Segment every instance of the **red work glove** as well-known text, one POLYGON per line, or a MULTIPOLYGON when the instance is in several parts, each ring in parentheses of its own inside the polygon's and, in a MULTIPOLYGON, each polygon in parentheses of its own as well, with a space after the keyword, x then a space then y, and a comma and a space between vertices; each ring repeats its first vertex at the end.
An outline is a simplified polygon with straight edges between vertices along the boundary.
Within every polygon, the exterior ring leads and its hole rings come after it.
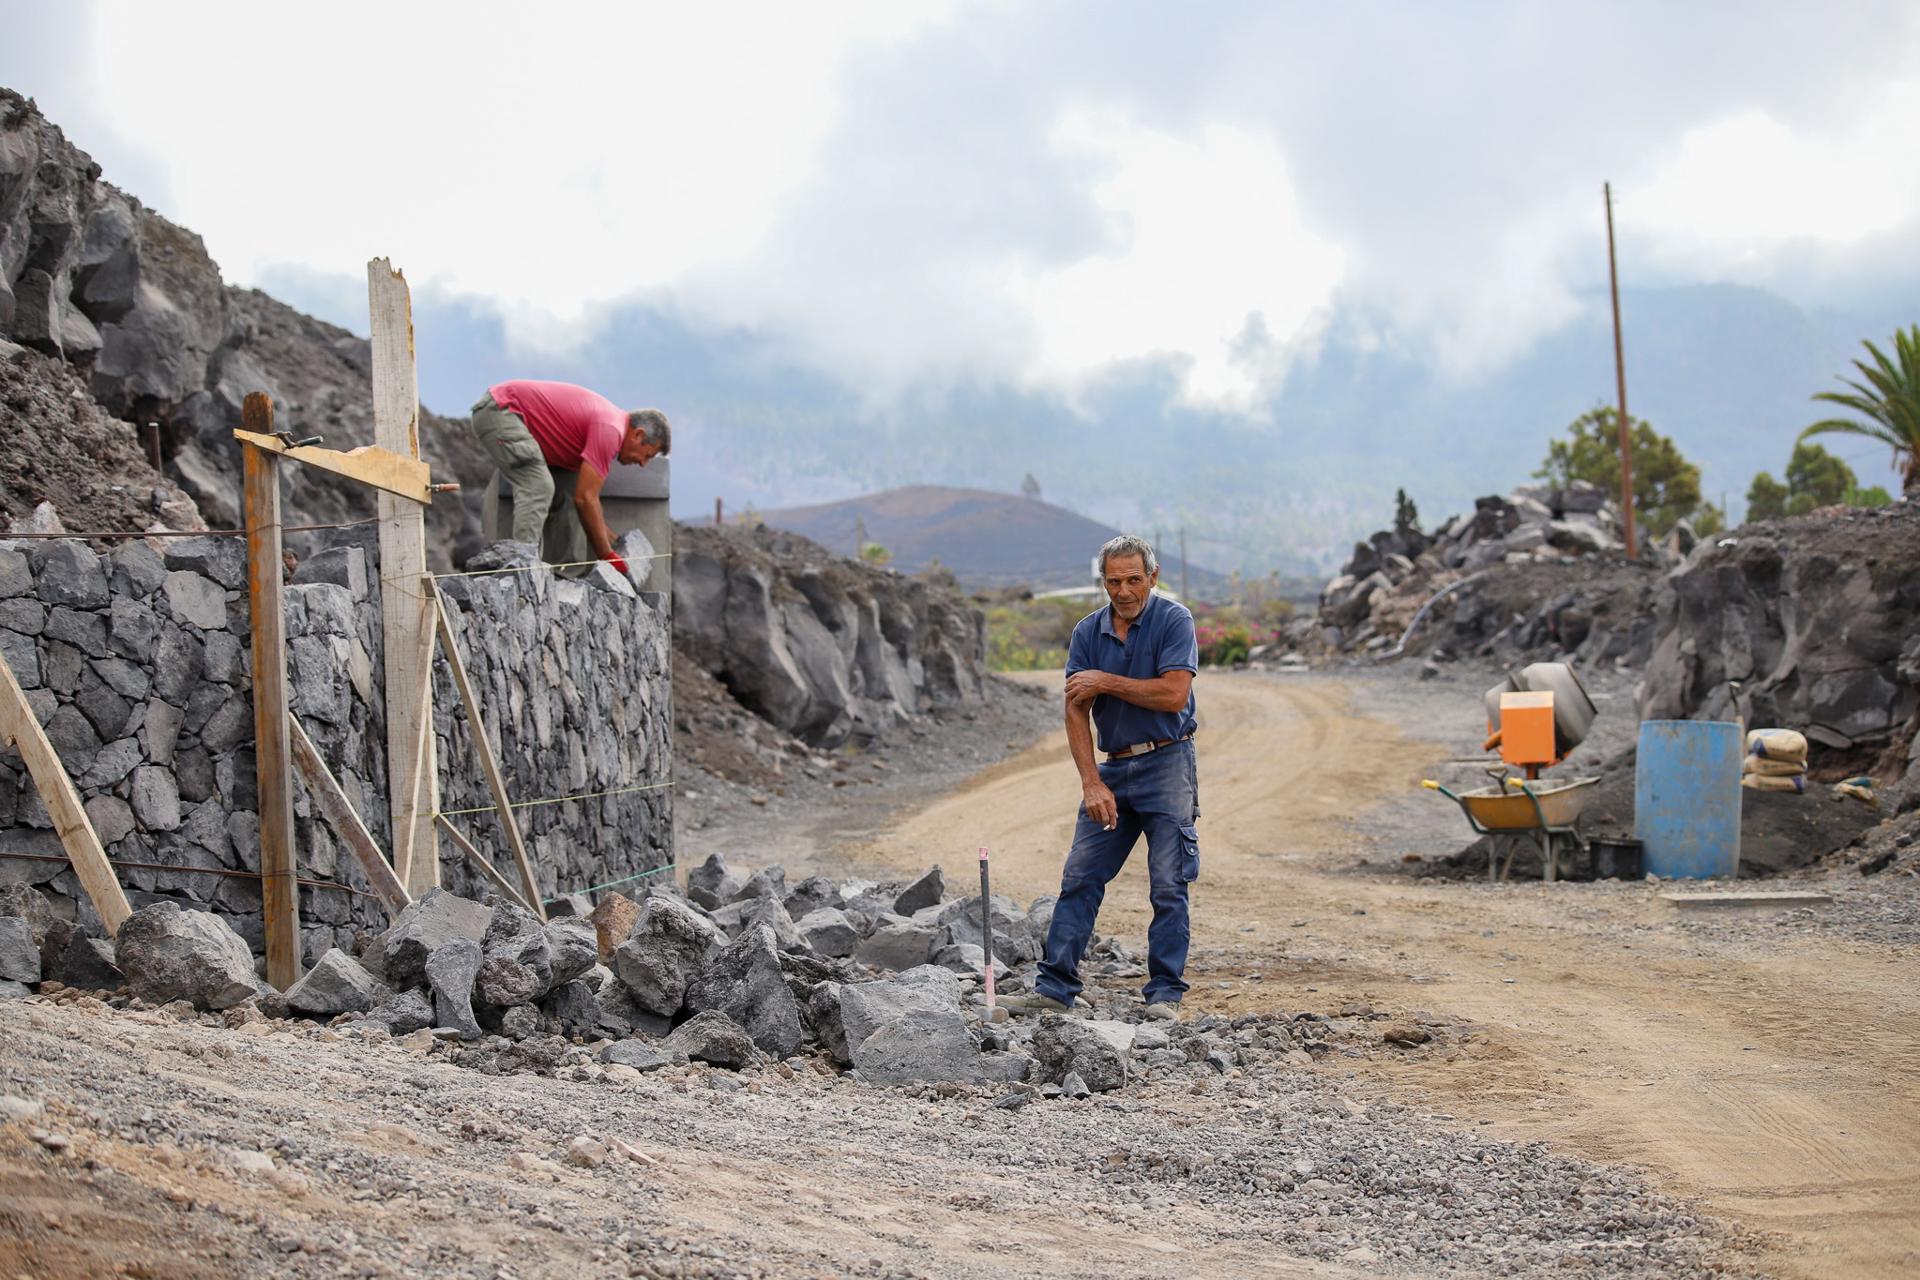
POLYGON ((630 576, 630 571, 627 563, 624 558, 617 554, 613 554, 608 557, 608 562, 624 576, 630 576))

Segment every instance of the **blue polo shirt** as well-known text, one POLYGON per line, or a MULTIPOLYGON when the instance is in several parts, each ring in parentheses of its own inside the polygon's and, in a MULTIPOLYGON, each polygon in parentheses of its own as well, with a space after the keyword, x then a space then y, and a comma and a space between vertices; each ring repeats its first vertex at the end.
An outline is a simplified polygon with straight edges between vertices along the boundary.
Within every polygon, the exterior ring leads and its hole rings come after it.
MULTIPOLYGON (((1128 628, 1124 643, 1114 634, 1111 604, 1082 619, 1075 627, 1069 646, 1065 676, 1090 668, 1133 679, 1150 680, 1170 670, 1197 672, 1198 652, 1193 616, 1184 605, 1154 592, 1138 618, 1128 628)), ((1151 711, 1109 695, 1099 695, 1091 705, 1098 749, 1106 754, 1145 742, 1184 738, 1196 729, 1195 701, 1191 691, 1181 712, 1151 711)))

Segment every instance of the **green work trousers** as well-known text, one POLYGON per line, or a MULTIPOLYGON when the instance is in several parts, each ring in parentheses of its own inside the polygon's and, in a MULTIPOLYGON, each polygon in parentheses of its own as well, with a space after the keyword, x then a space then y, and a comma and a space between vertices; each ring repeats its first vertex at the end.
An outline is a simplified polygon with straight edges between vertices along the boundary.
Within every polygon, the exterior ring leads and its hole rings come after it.
MULTIPOLYGON (((520 415, 499 406, 488 393, 472 408, 472 429, 483 451, 507 480, 513 493, 512 539, 537 545, 543 559, 552 564, 578 564, 595 558, 573 501, 577 471, 551 467, 520 415)), ((577 576, 585 569, 574 569, 569 576, 577 576)))

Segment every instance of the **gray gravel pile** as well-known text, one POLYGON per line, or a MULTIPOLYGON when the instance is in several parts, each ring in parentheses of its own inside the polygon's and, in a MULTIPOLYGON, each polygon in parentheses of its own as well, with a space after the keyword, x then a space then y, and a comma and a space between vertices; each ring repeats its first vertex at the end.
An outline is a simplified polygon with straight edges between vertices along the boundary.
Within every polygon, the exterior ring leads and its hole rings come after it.
MULTIPOLYGON (((84 1196, 121 1214, 152 1217, 180 1261, 257 1275, 868 1275, 1191 1274, 1198 1269, 1292 1273, 1289 1262, 1322 1261, 1377 1275, 1746 1275, 1743 1238, 1631 1175, 1461 1130, 1447 1118, 1343 1097, 1322 1074, 1278 1060, 1225 1071, 1195 1062, 1185 1088, 1157 1088, 1142 1077, 1094 1099, 1048 1098, 1024 1086, 939 1084, 875 1091, 808 1061, 764 1062, 737 1073, 675 1063, 645 1074, 569 1046, 550 1077, 485 1077, 445 1065, 472 1051, 423 1033, 402 1037, 186 1011, 117 1012, 83 995, 0 1004, 0 1032, 15 1049, 0 1065, 7 1151, 49 1183, 87 1181, 84 1196), (1005 1249, 1007 1223, 1031 1225, 1033 1247, 1005 1249), (259 1087, 264 1080, 298 1080, 300 1091, 259 1087)), ((1171 1045, 1222 1034, 1222 1029, 1171 1028, 1171 1045)))

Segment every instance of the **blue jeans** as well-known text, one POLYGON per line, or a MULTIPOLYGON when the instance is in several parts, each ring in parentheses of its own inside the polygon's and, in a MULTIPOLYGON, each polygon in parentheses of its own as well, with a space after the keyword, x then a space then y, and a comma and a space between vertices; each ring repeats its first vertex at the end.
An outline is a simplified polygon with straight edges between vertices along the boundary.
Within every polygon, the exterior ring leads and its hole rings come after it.
POLYGON ((1147 838, 1152 920, 1148 935, 1148 980, 1142 993, 1147 1002, 1178 1002, 1188 987, 1182 976, 1189 946, 1188 885, 1198 876, 1199 856, 1195 823, 1199 815, 1194 747, 1191 739, 1141 756, 1098 764, 1099 776, 1116 797, 1117 823, 1114 831, 1103 830, 1081 807, 1072 848, 1068 854, 1036 984, 1037 992, 1069 1004, 1083 988, 1076 969, 1090 941, 1107 883, 1119 873, 1143 831, 1147 838))

